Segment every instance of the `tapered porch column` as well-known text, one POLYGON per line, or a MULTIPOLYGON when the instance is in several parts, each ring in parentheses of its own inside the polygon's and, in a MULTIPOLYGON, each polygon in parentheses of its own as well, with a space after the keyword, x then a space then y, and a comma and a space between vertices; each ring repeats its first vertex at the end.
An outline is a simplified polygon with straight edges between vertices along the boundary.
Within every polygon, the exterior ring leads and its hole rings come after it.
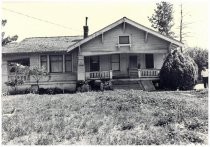
POLYGON ((78 55, 78 59, 77 74, 77 80, 83 80, 84 82, 85 78, 85 67, 84 60, 84 56, 80 55, 78 55))

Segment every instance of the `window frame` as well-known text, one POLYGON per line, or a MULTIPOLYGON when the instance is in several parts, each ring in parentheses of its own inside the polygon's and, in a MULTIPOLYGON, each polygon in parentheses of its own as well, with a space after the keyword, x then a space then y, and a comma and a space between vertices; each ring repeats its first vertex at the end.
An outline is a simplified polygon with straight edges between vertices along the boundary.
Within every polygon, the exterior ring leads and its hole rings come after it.
POLYGON ((48 70, 48 55, 40 55, 40 67, 42 67, 42 62, 46 62, 46 70, 48 70), (42 56, 46 56, 46 61, 42 61, 42 56))
POLYGON ((118 44, 122 46, 125 45, 130 45, 131 43, 131 39, 130 35, 119 35, 118 38, 118 44), (128 37, 129 42, 127 43, 120 43, 120 37, 128 37))
MULTIPOLYGON (((49 69, 50 73, 63 73, 64 69, 63 68, 63 55, 49 55, 49 69), (62 57, 62 61, 61 59, 60 61, 62 64, 61 68, 62 66, 62 70, 58 72, 52 72, 52 68, 51 63, 52 65, 51 57, 54 56, 58 56, 62 57)), ((55 60, 57 61, 53 61, 54 63, 58 63, 59 60, 55 60)))
POLYGON ((120 59, 120 54, 114 54, 112 55, 111 56, 111 67, 112 71, 120 71, 120 59), (117 70, 113 70, 113 65, 112 67, 113 63, 117 63, 119 64, 118 68, 119 66, 119 69, 117 70), (116 61, 112 62, 114 61, 112 60, 114 55, 117 55, 119 57, 119 61, 117 62, 116 61))
POLYGON ((64 60, 63 58, 64 62, 65 66, 64 64, 65 67, 65 71, 63 72, 68 73, 74 72, 73 71, 73 63, 72 54, 65 54, 64 56, 64 60), (70 65, 71 63, 71 71, 67 71, 66 68, 67 70, 66 66, 66 64, 67 66, 66 61, 71 61, 70 65), (66 56, 71 56, 69 57, 72 58, 67 60, 66 56))

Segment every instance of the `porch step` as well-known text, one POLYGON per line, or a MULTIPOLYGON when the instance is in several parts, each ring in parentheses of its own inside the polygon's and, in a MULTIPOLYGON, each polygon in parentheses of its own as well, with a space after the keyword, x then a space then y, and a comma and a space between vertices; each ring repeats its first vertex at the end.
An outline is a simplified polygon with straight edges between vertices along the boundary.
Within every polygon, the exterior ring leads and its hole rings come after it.
POLYGON ((149 91, 153 91, 156 90, 151 80, 143 80, 138 82, 142 83, 141 84, 143 88, 143 90, 149 91))
POLYGON ((133 81, 129 80, 114 80, 113 82, 112 80, 113 88, 114 89, 127 89, 125 90, 130 89, 139 90, 143 90, 143 88, 141 84, 140 84, 138 80, 133 81))
POLYGON ((125 79, 121 80, 123 79, 117 79, 112 81, 113 89, 127 89, 125 90, 130 89, 139 90, 152 91, 156 90, 152 82, 152 80, 139 80, 125 79))

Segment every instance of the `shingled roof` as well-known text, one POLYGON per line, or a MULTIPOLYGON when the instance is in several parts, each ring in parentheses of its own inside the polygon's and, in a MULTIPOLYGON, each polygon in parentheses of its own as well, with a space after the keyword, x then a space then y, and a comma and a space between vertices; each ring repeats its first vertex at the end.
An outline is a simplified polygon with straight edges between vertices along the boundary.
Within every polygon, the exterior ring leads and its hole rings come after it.
POLYGON ((10 53, 23 53, 42 52, 48 52, 63 51, 67 51, 67 48, 84 38, 82 37, 84 36, 57 36, 55 37, 37 37, 27 38, 18 43, 11 43, 7 45, 2 47, 2 52, 3 54, 10 53))

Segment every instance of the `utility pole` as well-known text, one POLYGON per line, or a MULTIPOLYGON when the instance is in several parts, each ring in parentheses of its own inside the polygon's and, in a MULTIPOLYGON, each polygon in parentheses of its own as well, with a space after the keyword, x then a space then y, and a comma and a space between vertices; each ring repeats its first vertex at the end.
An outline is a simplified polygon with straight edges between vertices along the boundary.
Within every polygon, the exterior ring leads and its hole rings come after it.
POLYGON ((182 2, 181 5, 180 9, 181 7, 181 12, 180 13, 181 15, 180 18, 181 16, 180 21, 180 42, 182 42, 182 36, 183 22, 183 15, 182 6, 182 2))

